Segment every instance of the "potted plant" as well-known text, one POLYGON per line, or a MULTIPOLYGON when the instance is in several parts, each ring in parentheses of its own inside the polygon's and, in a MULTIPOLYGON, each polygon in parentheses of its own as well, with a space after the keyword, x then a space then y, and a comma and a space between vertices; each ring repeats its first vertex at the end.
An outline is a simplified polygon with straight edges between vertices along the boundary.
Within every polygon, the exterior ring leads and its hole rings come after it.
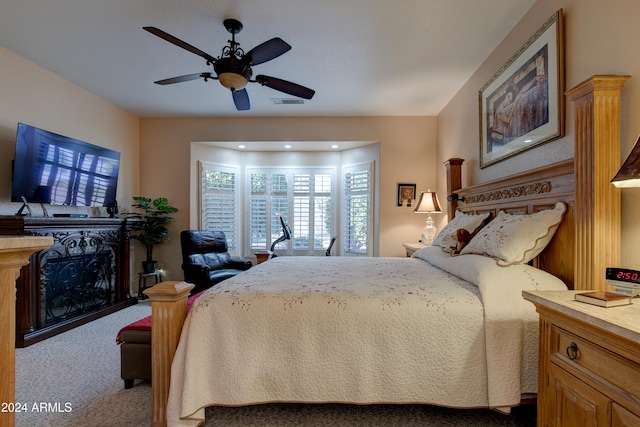
POLYGON ((174 219, 171 214, 178 212, 178 209, 168 204, 168 199, 163 197, 152 199, 146 197, 134 196, 133 199, 135 203, 131 206, 135 208, 141 209, 144 213, 131 213, 127 216, 140 219, 134 223, 132 227, 132 238, 139 241, 145 248, 146 257, 142 264, 144 273, 152 273, 156 271, 157 267, 157 261, 153 259, 153 250, 154 246, 162 243, 167 240, 170 240, 169 231, 166 226, 167 223, 174 219))

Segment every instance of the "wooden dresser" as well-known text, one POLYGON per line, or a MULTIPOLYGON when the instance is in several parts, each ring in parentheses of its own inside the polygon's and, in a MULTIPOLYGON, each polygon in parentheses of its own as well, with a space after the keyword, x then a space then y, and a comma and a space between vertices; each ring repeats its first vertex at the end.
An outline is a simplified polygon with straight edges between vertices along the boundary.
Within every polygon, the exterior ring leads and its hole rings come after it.
POLYGON ((640 299, 633 305, 605 308, 574 301, 574 294, 581 291, 524 291, 523 297, 535 304, 540 316, 540 331, 538 401, 538 426, 576 427, 591 426, 640 426, 640 299))

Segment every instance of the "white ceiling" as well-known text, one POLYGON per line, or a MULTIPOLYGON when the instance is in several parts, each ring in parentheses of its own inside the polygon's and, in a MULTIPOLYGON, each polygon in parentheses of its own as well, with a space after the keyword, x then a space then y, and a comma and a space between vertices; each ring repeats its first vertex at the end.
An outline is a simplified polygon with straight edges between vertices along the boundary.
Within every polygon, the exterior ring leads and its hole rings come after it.
POLYGON ((440 111, 533 4, 535 0, 322 0, 315 1, 285 0, 2 0, 0 8, 0 45, 82 87, 108 101, 142 117, 179 116, 407 115, 437 115, 440 111), (230 93, 214 80, 198 80, 165 86, 152 84, 156 80, 211 70, 202 58, 165 41, 143 30, 142 26, 154 26, 216 57, 231 37, 221 22, 230 17, 240 20, 244 27, 235 39, 245 51, 273 37, 280 37, 293 47, 289 52, 271 61, 253 67, 254 74, 265 74, 315 89, 315 97, 301 105, 275 105, 271 99, 292 97, 252 82, 247 87, 251 102, 251 111, 236 112, 230 93))

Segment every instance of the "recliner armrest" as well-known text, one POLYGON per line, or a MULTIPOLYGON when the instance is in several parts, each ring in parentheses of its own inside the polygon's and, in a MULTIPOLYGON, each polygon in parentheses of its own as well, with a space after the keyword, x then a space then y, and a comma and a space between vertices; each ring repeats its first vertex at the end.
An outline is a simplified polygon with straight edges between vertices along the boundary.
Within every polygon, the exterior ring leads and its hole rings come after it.
POLYGON ((249 260, 236 258, 229 259, 228 266, 230 268, 242 270, 247 270, 252 267, 253 263, 249 260))
POLYGON ((206 264, 183 263, 182 266, 183 272, 184 270, 185 280, 188 282, 197 284, 198 283, 204 283, 208 282, 210 269, 206 264))

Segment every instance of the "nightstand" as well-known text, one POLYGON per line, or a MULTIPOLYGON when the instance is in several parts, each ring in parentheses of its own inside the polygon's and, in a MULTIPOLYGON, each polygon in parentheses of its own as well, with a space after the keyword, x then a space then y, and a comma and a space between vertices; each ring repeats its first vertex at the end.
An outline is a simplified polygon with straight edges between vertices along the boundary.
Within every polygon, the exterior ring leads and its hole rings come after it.
POLYGON ((259 264, 266 261, 270 259, 273 254, 273 252, 269 251, 259 251, 255 253, 257 262, 257 264, 259 264))
POLYGON ((406 256, 409 257, 416 251, 422 248, 427 247, 427 245, 425 245, 420 242, 417 242, 413 243, 403 243, 403 245, 406 250, 406 256))
POLYGON ((640 298, 631 305, 606 308, 579 302, 574 300, 575 293, 585 291, 523 291, 523 297, 535 304, 540 317, 538 384, 538 426, 623 426, 640 425, 640 298))

